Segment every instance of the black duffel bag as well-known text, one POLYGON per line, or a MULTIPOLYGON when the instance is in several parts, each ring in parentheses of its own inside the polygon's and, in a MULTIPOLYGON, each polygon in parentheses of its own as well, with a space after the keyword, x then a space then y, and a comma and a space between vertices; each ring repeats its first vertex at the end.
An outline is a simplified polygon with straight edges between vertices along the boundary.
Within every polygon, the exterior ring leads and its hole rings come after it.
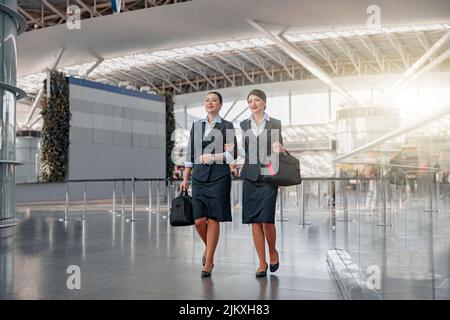
POLYGON ((286 151, 285 153, 279 153, 279 162, 278 171, 274 170, 272 162, 270 162, 266 165, 264 167, 268 170, 269 174, 265 175, 261 175, 261 181, 273 184, 279 186, 284 186, 299 185, 302 181, 301 179, 300 164, 299 160, 286 151))
POLYGON ((192 199, 189 195, 187 191, 181 191, 179 195, 174 199, 173 198, 170 217, 170 222, 171 226, 189 226, 194 224, 193 212, 192 205, 192 199))

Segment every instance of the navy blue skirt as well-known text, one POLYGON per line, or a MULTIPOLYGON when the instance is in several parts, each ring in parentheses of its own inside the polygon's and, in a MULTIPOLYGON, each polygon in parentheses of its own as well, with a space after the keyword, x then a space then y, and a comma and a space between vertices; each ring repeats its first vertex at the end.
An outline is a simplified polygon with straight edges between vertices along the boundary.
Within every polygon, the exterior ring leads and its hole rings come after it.
POLYGON ((268 223, 275 224, 275 219, 276 203, 278 191, 278 187, 264 182, 253 182, 244 178, 243 181, 243 205, 242 220, 243 224, 260 223, 268 223))
POLYGON ((230 175, 225 175, 225 176, 213 182, 201 182, 192 177, 192 196, 193 214, 195 220, 204 217, 222 222, 228 221, 232 221, 230 195, 231 183, 231 179, 230 175))

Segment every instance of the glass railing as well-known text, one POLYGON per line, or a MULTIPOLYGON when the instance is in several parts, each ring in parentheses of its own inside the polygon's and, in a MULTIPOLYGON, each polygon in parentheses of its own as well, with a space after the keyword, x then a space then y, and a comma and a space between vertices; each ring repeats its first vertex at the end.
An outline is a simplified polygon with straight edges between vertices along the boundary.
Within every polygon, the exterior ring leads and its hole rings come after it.
POLYGON ((450 170, 450 105, 412 124, 390 133, 335 160, 336 176, 349 179, 336 182, 335 233, 335 244, 330 244, 345 263, 347 271, 356 284, 350 294, 355 298, 410 299, 448 299, 450 295, 449 277, 450 245, 450 188, 448 177, 450 170))

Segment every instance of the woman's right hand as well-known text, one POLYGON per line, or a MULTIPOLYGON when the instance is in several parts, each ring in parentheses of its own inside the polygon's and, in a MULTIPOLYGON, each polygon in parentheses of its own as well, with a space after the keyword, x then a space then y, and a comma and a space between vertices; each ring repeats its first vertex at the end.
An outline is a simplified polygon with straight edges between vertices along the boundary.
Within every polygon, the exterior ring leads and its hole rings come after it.
POLYGON ((187 191, 189 187, 189 181, 185 180, 183 180, 183 181, 180 185, 180 191, 187 191))
POLYGON ((234 146, 236 145, 232 144, 226 144, 224 145, 225 149, 225 152, 233 152, 234 150, 234 146))

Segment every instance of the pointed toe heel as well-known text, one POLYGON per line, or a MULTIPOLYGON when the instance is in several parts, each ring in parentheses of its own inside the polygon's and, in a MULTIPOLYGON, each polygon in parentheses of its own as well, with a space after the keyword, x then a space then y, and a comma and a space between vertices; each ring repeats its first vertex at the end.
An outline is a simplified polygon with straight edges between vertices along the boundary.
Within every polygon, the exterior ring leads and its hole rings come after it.
POLYGON ((256 277, 257 278, 265 277, 267 276, 267 272, 265 271, 258 271, 258 273, 257 271, 255 275, 256 277))
POLYGON ((278 270, 279 266, 279 263, 275 263, 277 264, 270 264, 270 270, 272 273, 278 270))
POLYGON ((210 271, 206 271, 202 270, 201 274, 201 278, 206 278, 211 277, 213 268, 214 268, 214 264, 213 264, 211 269, 210 271))
POLYGON ((206 278, 211 277, 212 273, 209 271, 202 271, 201 274, 201 278, 206 278))
POLYGON ((255 275, 257 278, 266 277, 267 275, 267 266, 266 269, 263 271, 257 271, 255 274, 255 275))
POLYGON ((277 271, 279 267, 279 259, 278 250, 277 252, 277 256, 278 262, 275 264, 270 264, 270 271, 273 272, 277 271))

